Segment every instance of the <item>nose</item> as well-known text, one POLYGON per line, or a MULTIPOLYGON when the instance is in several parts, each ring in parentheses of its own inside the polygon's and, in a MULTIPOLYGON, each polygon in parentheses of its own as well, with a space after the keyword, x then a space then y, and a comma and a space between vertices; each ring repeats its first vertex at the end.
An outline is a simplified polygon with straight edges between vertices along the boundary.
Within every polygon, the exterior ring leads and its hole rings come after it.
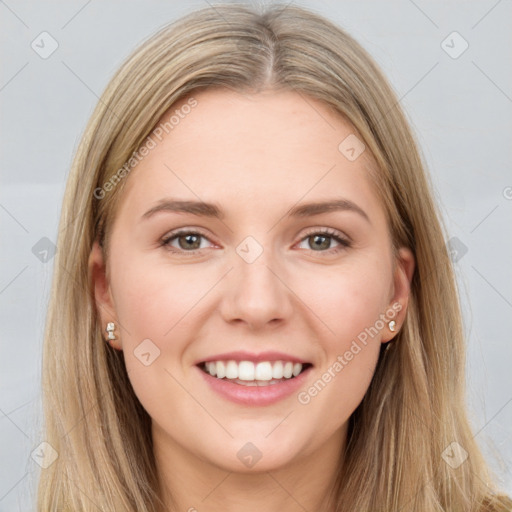
POLYGON ((292 315, 292 293, 286 284, 287 279, 283 270, 271 256, 270 251, 264 250, 255 262, 249 263, 234 253, 233 264, 234 268, 227 274, 224 284, 224 290, 221 308, 221 314, 226 322, 244 324, 251 330, 263 329, 267 326, 276 326, 282 323, 292 315))

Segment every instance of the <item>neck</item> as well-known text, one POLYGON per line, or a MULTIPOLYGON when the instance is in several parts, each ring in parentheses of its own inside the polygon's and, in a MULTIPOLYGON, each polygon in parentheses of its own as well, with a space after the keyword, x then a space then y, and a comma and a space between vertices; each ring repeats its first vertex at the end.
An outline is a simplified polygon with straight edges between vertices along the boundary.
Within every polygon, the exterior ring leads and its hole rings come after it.
POLYGON ((343 462, 343 454, 346 441, 346 425, 342 431, 337 431, 321 446, 277 468, 266 471, 254 471, 243 473, 227 470, 198 457, 177 443, 153 425, 153 440, 156 463, 166 508, 160 512, 186 511, 191 512, 221 512, 259 512, 263 509, 267 512, 299 512, 320 510, 330 512, 334 510, 331 499, 337 475, 343 462))

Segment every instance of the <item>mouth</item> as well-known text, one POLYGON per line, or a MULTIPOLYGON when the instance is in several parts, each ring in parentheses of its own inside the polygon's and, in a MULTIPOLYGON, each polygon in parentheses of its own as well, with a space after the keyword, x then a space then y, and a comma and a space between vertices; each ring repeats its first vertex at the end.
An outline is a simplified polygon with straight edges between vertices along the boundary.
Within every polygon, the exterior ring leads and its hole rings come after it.
POLYGON ((291 381, 297 378, 313 366, 311 363, 302 363, 284 360, 268 361, 261 361, 255 362, 247 360, 236 361, 234 360, 215 360, 202 362, 196 365, 200 370, 212 377, 218 380, 224 381, 242 386, 255 387, 253 386, 264 387, 271 386, 291 381))

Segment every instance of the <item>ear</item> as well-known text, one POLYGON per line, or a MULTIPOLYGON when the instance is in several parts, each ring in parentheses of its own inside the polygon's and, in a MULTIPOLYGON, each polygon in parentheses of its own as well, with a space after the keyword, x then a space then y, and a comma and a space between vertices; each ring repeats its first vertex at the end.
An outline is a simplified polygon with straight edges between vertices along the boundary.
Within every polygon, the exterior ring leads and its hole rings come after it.
POLYGON ((114 303, 106 273, 106 263, 104 260, 102 249, 97 241, 95 241, 91 250, 88 262, 89 275, 92 283, 92 288, 94 292, 95 303, 104 337, 107 341, 106 327, 108 322, 113 322, 117 325, 116 340, 108 340, 112 347, 121 350, 122 345, 119 339, 119 325, 116 314, 114 303))
POLYGON ((384 343, 389 341, 397 335, 404 321, 407 310, 411 285, 415 267, 415 258, 411 250, 405 247, 398 249, 398 256, 395 265, 393 279, 393 294, 387 310, 393 314, 388 315, 388 323, 392 318, 396 323, 395 332, 389 330, 387 322, 383 332, 381 341, 384 343))

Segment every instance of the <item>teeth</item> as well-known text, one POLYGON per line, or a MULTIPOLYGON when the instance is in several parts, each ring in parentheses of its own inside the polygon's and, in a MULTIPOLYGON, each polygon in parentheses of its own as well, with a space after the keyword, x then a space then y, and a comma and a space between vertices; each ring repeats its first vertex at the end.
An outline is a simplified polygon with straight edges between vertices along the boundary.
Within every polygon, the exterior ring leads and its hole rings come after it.
POLYGON ((204 367, 206 372, 221 379, 224 378, 232 380, 237 380, 246 385, 266 385, 268 383, 273 384, 282 379, 289 379, 297 376, 301 373, 303 366, 301 363, 278 361, 271 362, 267 361, 255 363, 251 361, 243 361, 237 362, 233 360, 227 361, 214 361, 206 362, 204 367), (266 381, 265 384, 260 381, 266 381))
MULTIPOLYGON (((238 366, 236 362, 234 361, 228 361, 226 365, 226 373, 225 377, 228 379, 237 379, 238 377, 238 366)), ((216 362, 212 362, 209 364, 215 366, 216 368, 216 362)))
POLYGON ((238 365, 238 379, 246 381, 254 381, 255 373, 255 367, 253 362, 249 361, 241 361, 238 365))
POLYGON ((224 378, 226 375, 226 366, 223 361, 218 361, 216 364, 216 376, 219 378, 224 378))
POLYGON ((283 378, 283 365, 282 361, 277 361, 273 364, 272 369, 272 377, 275 379, 279 379, 283 378))
POLYGON ((272 366, 270 362, 258 362, 255 368, 255 379, 258 380, 270 381, 272 378, 273 374, 272 370, 272 366))
POLYGON ((216 365, 213 363, 209 363, 207 366, 207 370, 212 376, 216 376, 216 365))

